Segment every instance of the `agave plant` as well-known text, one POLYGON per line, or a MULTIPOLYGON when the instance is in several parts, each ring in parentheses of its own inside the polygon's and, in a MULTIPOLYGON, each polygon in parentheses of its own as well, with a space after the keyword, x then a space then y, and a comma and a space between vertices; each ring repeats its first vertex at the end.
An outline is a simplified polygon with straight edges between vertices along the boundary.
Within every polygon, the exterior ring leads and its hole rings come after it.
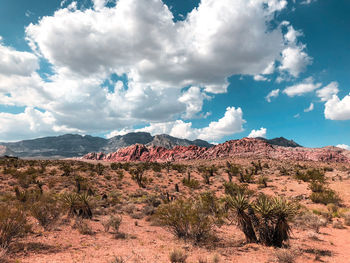
POLYGON ((249 206, 249 200, 243 193, 239 192, 235 195, 227 195, 226 198, 227 205, 231 208, 234 209, 237 217, 238 223, 238 225, 245 235, 247 243, 257 242, 257 238, 254 230, 252 222, 250 218, 246 212, 249 206))

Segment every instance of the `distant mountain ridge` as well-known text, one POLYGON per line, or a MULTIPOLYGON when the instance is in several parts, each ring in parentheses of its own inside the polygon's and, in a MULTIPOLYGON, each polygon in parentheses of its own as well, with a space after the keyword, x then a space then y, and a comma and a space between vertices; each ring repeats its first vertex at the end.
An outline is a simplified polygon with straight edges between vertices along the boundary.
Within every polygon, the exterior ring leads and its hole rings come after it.
POLYGON ((300 145, 292 140, 289 140, 283 137, 276 138, 272 139, 267 139, 260 137, 256 138, 267 142, 272 145, 274 145, 286 147, 294 147, 292 148, 299 147, 304 147, 300 145))
POLYGON ((0 156, 7 155, 22 157, 41 158, 65 158, 82 156, 90 152, 102 152, 107 153, 114 152, 121 148, 136 144, 142 144, 150 146, 159 146, 170 149, 176 146, 188 146, 193 145, 210 148, 214 145, 202 140, 196 140, 192 141, 185 139, 181 139, 164 134, 152 136, 150 133, 144 132, 133 132, 123 135, 119 135, 108 139, 87 135, 67 134, 59 136, 45 137, 36 139, 19 141, 19 142, 0 143, 0 156))

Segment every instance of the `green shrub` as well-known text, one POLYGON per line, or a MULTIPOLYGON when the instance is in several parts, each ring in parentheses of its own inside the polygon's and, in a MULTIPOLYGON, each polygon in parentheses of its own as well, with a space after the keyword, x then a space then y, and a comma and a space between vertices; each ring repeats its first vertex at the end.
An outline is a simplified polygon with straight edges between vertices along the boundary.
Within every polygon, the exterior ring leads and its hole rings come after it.
POLYGON ((216 221, 214 215, 209 211, 207 206, 199 199, 194 200, 186 199, 188 200, 179 199, 168 204, 164 204, 159 207, 156 212, 156 217, 162 225, 166 226, 175 235, 180 238, 193 240, 194 242, 198 242, 203 241, 212 236, 212 230, 216 221))
POLYGON ((302 181, 307 182, 318 181, 316 182, 324 183, 325 181, 325 179, 324 172, 320 170, 316 169, 310 169, 305 172, 306 173, 301 172, 298 170, 295 175, 295 178, 302 181))
POLYGON ((314 192, 310 195, 310 199, 315 203, 320 203, 326 205, 331 203, 338 204, 340 201, 340 199, 336 192, 333 190, 328 188, 326 189, 325 189, 321 192, 314 192))
POLYGON ((87 193, 78 194, 74 193, 66 193, 61 196, 61 200, 63 204, 63 205, 68 211, 68 215, 71 216, 77 216, 83 218, 91 219, 93 214, 92 215, 91 200, 87 193))

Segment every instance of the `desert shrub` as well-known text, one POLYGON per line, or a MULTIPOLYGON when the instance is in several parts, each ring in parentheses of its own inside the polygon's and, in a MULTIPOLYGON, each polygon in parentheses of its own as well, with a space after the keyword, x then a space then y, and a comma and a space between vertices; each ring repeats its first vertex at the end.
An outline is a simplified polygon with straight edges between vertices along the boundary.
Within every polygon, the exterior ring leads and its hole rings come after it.
POLYGON ((340 220, 335 220, 334 222, 333 220, 332 226, 333 228, 340 229, 344 229, 345 228, 343 224, 340 220))
POLYGON ((55 196, 54 196, 50 194, 45 194, 41 196, 39 200, 31 205, 29 209, 31 214, 39 223, 42 227, 46 230, 50 229, 58 220, 61 214, 62 210, 60 204, 55 196))
POLYGON ((309 182, 316 181, 321 183, 325 182, 325 179, 324 172, 320 170, 316 169, 310 169, 305 172, 305 173, 298 171, 296 172, 295 177, 296 179, 301 180, 305 182, 309 182))
POLYGON ((98 163, 95 168, 96 172, 98 175, 102 175, 105 169, 105 166, 100 163, 98 163))
POLYGON ((210 178, 214 176, 218 169, 215 165, 208 166, 204 166, 202 165, 197 168, 199 173, 201 174, 204 180, 205 184, 210 184, 210 178))
POLYGON ((139 167, 131 169, 130 170, 130 174, 132 175, 132 179, 136 181, 139 187, 144 188, 145 188, 147 183, 147 179, 144 175, 144 170, 139 165, 139 167))
POLYGON ((319 233, 319 229, 323 226, 323 227, 327 225, 327 220, 324 218, 320 216, 313 213, 307 212, 305 212, 298 215, 294 218, 294 225, 297 227, 304 229, 311 229, 313 230, 317 233, 319 233))
POLYGON ((310 183, 309 186, 310 190, 313 192, 320 193, 318 192, 323 192, 325 189, 325 185, 326 184, 322 183, 316 181, 314 181, 310 183))
POLYGON ((120 163, 111 163, 110 167, 111 167, 112 170, 117 170, 122 168, 122 164, 120 163))
POLYGON ((0 206, 0 248, 7 248, 10 244, 14 238, 18 237, 26 233, 31 228, 27 223, 27 219, 25 213, 19 209, 6 206, 0 206))
POLYGON ((170 253, 169 258, 171 263, 185 263, 187 259, 188 255, 182 250, 178 249, 175 249, 170 253))
POLYGON ((110 217, 107 221, 103 222, 103 224, 105 232, 108 232, 111 227, 117 234, 119 231, 119 229, 122 221, 122 217, 120 216, 110 216, 110 217))
POLYGON ((91 219, 93 214, 92 213, 91 203, 91 199, 89 195, 86 193, 79 194, 73 193, 66 193, 61 196, 61 200, 63 204, 64 208, 68 209, 68 215, 71 216, 78 216, 78 217, 91 219))
POLYGON ((226 168, 225 170, 228 175, 229 181, 230 182, 232 182, 232 178, 235 177, 237 177, 240 173, 241 172, 241 168, 239 166, 232 164, 231 163, 227 161, 226 164, 226 168))
POLYGON ((93 235, 94 233, 90 226, 88 224, 84 219, 78 218, 77 218, 74 223, 73 228, 78 230, 80 234, 85 235, 93 235))
POLYGON ((340 199, 336 192, 334 190, 327 188, 326 188, 321 192, 314 192, 310 195, 310 199, 315 203, 319 203, 324 204, 326 205, 331 203, 338 204, 340 201, 340 199))
POLYGON ((295 253, 288 249, 279 249, 275 251, 275 256, 276 258, 278 263, 294 263, 295 261, 295 253))
POLYGON ((344 223, 346 226, 350 226, 350 213, 348 213, 350 212, 346 213, 343 215, 344 219, 344 223))
POLYGON ((128 261, 122 257, 122 256, 118 256, 110 263, 125 263, 128 261))
POLYGON ((192 189, 198 189, 200 186, 200 182, 198 180, 194 179, 192 179, 184 178, 182 181, 183 185, 188 187, 192 189))
POLYGON ((253 192, 249 190, 247 184, 238 184, 230 182, 225 182, 224 184, 225 194, 233 196, 239 193, 250 195, 253 192))
POLYGON ((174 170, 180 173, 184 173, 185 172, 187 168, 186 169, 186 165, 180 164, 170 164, 172 170, 174 170))
POLYGON ((262 187, 266 188, 267 186, 268 178, 265 176, 260 176, 258 179, 258 183, 260 187, 262 187))
POLYGON ((175 235, 180 238, 193 240, 194 242, 198 242, 203 241, 211 236, 212 236, 212 230, 216 221, 214 216, 210 212, 205 204, 199 199, 193 200, 189 199, 185 200, 179 199, 170 203, 161 205, 157 210, 155 215, 158 220, 160 224, 165 226, 175 235))

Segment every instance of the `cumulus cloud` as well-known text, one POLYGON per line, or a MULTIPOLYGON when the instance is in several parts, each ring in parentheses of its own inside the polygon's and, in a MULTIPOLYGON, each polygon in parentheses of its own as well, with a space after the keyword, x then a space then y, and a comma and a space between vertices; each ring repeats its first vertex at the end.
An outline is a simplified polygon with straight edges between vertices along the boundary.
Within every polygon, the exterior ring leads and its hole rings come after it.
POLYGON ((350 146, 345 144, 339 144, 335 147, 341 148, 346 150, 350 150, 350 146))
POLYGON ((44 133, 49 135, 50 134, 73 132, 81 132, 81 131, 63 126, 57 125, 54 118, 51 113, 47 112, 42 112, 31 107, 27 107, 23 113, 17 114, 13 114, 0 112, 0 141, 9 141, 14 140, 14 138, 30 139, 31 138, 37 137, 44 133))
POLYGON ((325 116, 326 119, 335 120, 349 120, 350 118, 350 94, 346 95, 343 99, 339 99, 338 95, 333 95, 333 97, 325 103, 325 108, 324 112, 325 116))
POLYGON ((304 112, 310 112, 314 110, 314 104, 312 103, 310 103, 310 106, 308 108, 304 109, 304 112))
POLYGON ((248 136, 250 138, 255 138, 259 137, 266 138, 267 130, 268 129, 261 127, 263 128, 258 129, 260 130, 255 130, 253 129, 248 136))
POLYGON ((241 108, 228 107, 223 117, 216 121, 211 122, 207 127, 199 128, 192 128, 192 122, 184 122, 183 120, 179 120, 161 123, 152 123, 144 128, 136 129, 123 129, 118 131, 114 131, 107 135, 108 138, 118 135, 123 135, 129 132, 135 131, 136 132, 148 132, 153 135, 160 134, 169 134, 175 137, 190 139, 192 140, 197 138, 210 141, 220 140, 222 137, 235 134, 244 131, 243 126, 246 121, 243 118, 243 113, 241 108))
POLYGON ((338 94, 339 90, 338 87, 338 83, 334 81, 335 82, 332 82, 328 85, 323 88, 316 91, 317 96, 322 100, 320 101, 326 101, 330 100, 333 96, 334 95, 338 94))
MULTIPOLYGON (((74 4, 64 8, 66 1, 62 1, 62 7, 51 16, 45 16, 37 23, 29 25, 26 29, 26 37, 35 54, 16 51, 0 44, 0 92, 0 104, 38 108, 50 115, 54 121, 49 125, 86 132, 106 132, 136 125, 140 126, 149 124, 174 122, 180 118, 186 119, 201 116, 203 103, 212 94, 227 92, 228 78, 232 75, 241 74, 254 76, 273 73, 275 69, 275 61, 279 61, 291 43, 286 43, 280 27, 271 29, 269 25, 276 17, 276 12, 283 10, 287 4, 287 0, 259 0, 255 1, 239 0, 202 0, 198 7, 192 10, 183 21, 173 22, 173 15, 167 6, 160 0, 119 0, 114 7, 106 7, 107 0, 93 0, 93 8, 80 10, 74 4), (38 57, 49 62, 53 73, 43 80, 38 74, 38 57), (128 82, 126 87, 112 80, 112 74, 126 75, 128 82), (103 84, 107 81, 114 87, 107 87, 103 84)), ((238 131, 235 121, 233 130, 225 130, 229 125, 221 126, 222 122, 229 123, 231 114, 228 117, 213 123, 195 133, 202 138, 215 138, 238 131)), ((301 70, 302 66, 293 67, 282 59, 283 70, 294 72, 301 70)), ((194 129, 188 123, 182 121, 184 126, 191 133, 194 129)), ((42 128, 42 134, 47 134, 50 130, 42 128)), ((13 138, 22 139, 13 134, 13 138)))
POLYGON ((281 64, 279 68, 282 71, 286 71, 290 73, 293 77, 298 77, 300 73, 304 71, 307 66, 308 65, 312 63, 312 60, 304 50, 306 48, 303 46, 291 46, 293 47, 288 47, 283 50, 282 53, 282 57, 281 64))
MULTIPOLYGON (((285 39, 288 43, 295 44, 297 43, 298 37, 302 36, 303 35, 302 31, 299 30, 295 30, 293 26, 291 25, 288 26, 288 30, 287 32, 284 36, 285 39)), ((289 22, 288 23, 289 25, 289 22)))
POLYGON ((2 43, 2 39, 0 36, 0 75, 13 75, 28 76, 34 71, 38 69, 39 65, 37 57, 31 53, 27 52, 23 52, 17 51, 12 48, 4 46, 2 43))
POLYGON ((276 90, 272 90, 265 98, 268 102, 271 102, 271 98, 275 98, 279 96, 279 94, 280 90, 278 89, 274 89, 276 90))
POLYGON ((283 90, 283 94, 284 93, 290 97, 299 96, 300 96, 313 91, 321 87, 322 85, 322 83, 314 83, 314 79, 311 77, 309 77, 302 82, 298 84, 291 86, 288 87, 283 90))

